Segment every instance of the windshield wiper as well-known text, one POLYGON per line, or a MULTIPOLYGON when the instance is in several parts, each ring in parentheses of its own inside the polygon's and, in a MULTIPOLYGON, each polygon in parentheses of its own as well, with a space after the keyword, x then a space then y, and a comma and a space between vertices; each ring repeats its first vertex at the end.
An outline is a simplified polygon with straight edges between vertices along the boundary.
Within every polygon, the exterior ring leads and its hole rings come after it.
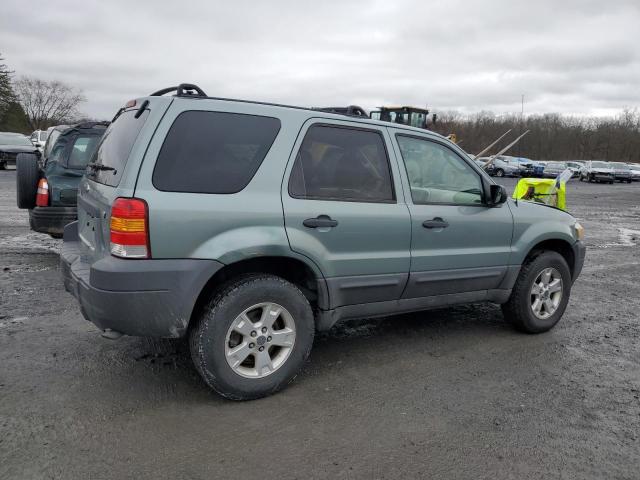
POLYGON ((91 162, 87 166, 92 169, 96 170, 105 171, 115 171, 117 170, 113 167, 91 162))

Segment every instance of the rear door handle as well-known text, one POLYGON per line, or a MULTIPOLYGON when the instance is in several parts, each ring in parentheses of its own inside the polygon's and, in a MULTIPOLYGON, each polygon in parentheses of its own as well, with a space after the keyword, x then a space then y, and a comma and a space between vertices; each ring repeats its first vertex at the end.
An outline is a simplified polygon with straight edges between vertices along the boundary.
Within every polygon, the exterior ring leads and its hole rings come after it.
POLYGON ((432 229, 437 228, 445 228, 449 226, 449 223, 441 218, 442 217, 436 217, 431 220, 427 220, 422 223, 424 224, 422 224, 424 228, 432 229))
POLYGON ((327 215, 320 215, 315 218, 310 218, 303 221, 303 226, 310 228, 319 228, 336 227, 338 224, 338 222, 327 215))

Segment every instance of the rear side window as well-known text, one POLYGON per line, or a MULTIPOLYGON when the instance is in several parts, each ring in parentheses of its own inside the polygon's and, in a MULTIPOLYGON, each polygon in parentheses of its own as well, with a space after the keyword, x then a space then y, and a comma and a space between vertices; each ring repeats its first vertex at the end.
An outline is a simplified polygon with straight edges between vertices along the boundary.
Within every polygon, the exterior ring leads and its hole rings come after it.
POLYGON ((68 166, 69 168, 78 169, 84 169, 93 155, 100 140, 100 136, 78 136, 74 142, 69 155, 68 166))
POLYGON ((322 125, 313 125, 307 132, 296 158, 289 182, 289 192, 292 197, 308 199, 367 202, 394 202, 395 198, 387 154, 382 135, 377 131, 322 125))
POLYGON ((155 188, 164 191, 195 193, 228 194, 239 192, 246 187, 257 171, 272 145, 280 129, 280 121, 275 118, 231 113, 200 111, 186 111, 177 117, 166 136, 155 166, 152 180, 155 188))
POLYGON ((96 182, 111 186, 117 186, 127 162, 130 153, 141 129, 145 122, 149 114, 149 110, 145 110, 138 119, 135 118, 136 109, 122 112, 116 119, 107 129, 91 161, 109 168, 107 169, 88 169, 87 176, 96 182))

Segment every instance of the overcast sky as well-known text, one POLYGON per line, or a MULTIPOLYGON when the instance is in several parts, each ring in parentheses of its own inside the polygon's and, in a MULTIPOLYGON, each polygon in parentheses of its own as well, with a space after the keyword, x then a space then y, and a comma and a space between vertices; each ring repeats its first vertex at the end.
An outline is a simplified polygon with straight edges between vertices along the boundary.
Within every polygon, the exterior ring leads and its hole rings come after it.
POLYGON ((81 110, 91 117, 108 118, 127 100, 181 82, 197 83, 210 95, 314 106, 358 104, 368 109, 383 104, 429 105, 435 112, 454 109, 467 113, 489 110, 499 113, 520 111, 521 94, 525 94, 525 113, 553 112, 595 115, 613 114, 625 107, 640 107, 640 0, 599 0, 373 1, 324 0, 310 1, 127 1, 113 0, 93 2, 3 0, 0 9, 0 52, 16 75, 27 75, 49 80, 61 80, 82 89, 88 100, 81 110))

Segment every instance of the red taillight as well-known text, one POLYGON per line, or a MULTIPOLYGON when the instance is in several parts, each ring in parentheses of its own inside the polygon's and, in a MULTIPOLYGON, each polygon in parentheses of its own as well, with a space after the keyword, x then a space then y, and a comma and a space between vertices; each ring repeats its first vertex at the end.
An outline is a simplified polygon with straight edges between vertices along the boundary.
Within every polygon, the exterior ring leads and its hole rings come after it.
POLYGON ((114 202, 111 209, 110 232, 110 250, 112 255, 124 258, 151 258, 148 230, 148 210, 146 202, 144 200, 133 198, 117 198, 114 202))
POLYGON ((49 205, 49 188, 47 180, 45 178, 41 178, 38 183, 36 198, 36 206, 44 207, 49 205))

